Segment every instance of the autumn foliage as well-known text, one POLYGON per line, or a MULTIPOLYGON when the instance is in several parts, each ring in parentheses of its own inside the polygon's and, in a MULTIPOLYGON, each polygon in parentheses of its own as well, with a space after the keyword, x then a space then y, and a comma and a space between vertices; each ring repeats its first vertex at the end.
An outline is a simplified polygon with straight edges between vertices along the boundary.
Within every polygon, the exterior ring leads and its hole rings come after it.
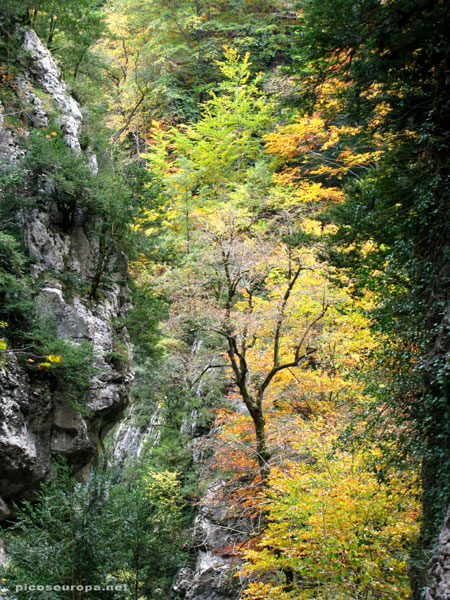
POLYGON ((407 553, 417 532, 419 485, 413 473, 393 469, 380 480, 375 467, 382 454, 375 443, 363 448, 353 443, 368 425, 363 414, 377 403, 366 393, 360 373, 373 359, 380 340, 370 329, 367 314, 374 301, 370 293, 356 299, 347 292, 352 282, 321 260, 321 249, 333 228, 320 217, 325 208, 344 202, 343 183, 372 167, 382 154, 388 141, 381 136, 366 150, 367 133, 359 127, 337 124, 339 83, 328 82, 318 95, 316 111, 308 115, 294 115, 290 123, 273 127, 274 101, 259 89, 259 79, 250 77, 250 59, 227 47, 224 60, 218 64, 225 80, 204 104, 199 122, 172 128, 154 121, 147 156, 149 167, 160 175, 165 197, 164 215, 154 214, 154 220, 162 218, 168 235, 179 255, 177 266, 164 270, 164 284, 173 304, 167 325, 171 335, 182 336, 187 327, 215 345, 219 358, 204 369, 222 369, 229 382, 224 406, 217 409, 215 428, 215 466, 229 480, 228 500, 233 511, 253 524, 249 541, 231 552, 243 559, 240 576, 245 582, 244 596, 250 599, 327 598, 408 598, 407 553), (359 415, 351 435, 346 430, 354 415, 359 415))

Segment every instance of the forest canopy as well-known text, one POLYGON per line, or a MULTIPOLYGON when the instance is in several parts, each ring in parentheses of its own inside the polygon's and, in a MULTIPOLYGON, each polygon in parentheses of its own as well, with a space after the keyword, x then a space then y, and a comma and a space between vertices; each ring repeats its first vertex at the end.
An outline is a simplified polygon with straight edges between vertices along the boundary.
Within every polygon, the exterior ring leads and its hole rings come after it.
MULTIPOLYGON (((61 541, 44 512, 52 509, 68 527, 67 501, 73 496, 99 536, 122 510, 142 544, 136 549, 126 531, 111 537, 111 561, 92 543, 92 568, 114 579, 121 574, 136 582, 134 598, 178 597, 172 582, 185 557, 176 553, 163 535, 185 535, 201 490, 187 425, 192 417, 209 435, 209 460, 224 483, 227 504, 249 524, 246 539, 233 552, 242 597, 252 600, 422 599, 430 583, 429 565, 450 500, 450 341, 449 5, 443 0, 275 0, 179 0, 27 0, 6 0, 0 9, 1 50, 0 99, 16 94, 11 82, 28 57, 16 47, 14 27, 33 27, 52 53, 86 117, 80 154, 72 154, 54 123, 54 135, 37 127, 27 136, 25 160, 15 172, 2 170, 1 183, 14 205, 26 210, 52 203, 67 211, 66 233, 80 208, 94 214, 101 259, 87 286, 92 301, 103 296, 111 262, 118 248, 126 252, 133 307, 124 323, 135 347, 136 378, 131 409, 143 428, 158 414, 159 440, 113 482, 97 474, 90 485, 73 485, 63 464, 56 482, 44 484, 36 502, 20 508, 19 521, 28 539, 10 537, 11 566, 4 569, 6 582, 30 574, 30 557, 61 541), (99 174, 91 175, 85 157, 94 150, 99 160, 99 174), (52 194, 43 194, 39 187, 43 172, 54 179, 52 194), (36 191, 25 206, 20 196, 24 181, 36 191), (141 573, 132 560, 136 552, 148 563, 141 573), (172 554, 166 569, 149 568, 172 554), (106 488, 112 494, 103 506, 100 496, 106 488), (120 567, 119 552, 129 561, 120 567)), ((0 230, 1 351, 30 343, 21 323, 33 324, 33 281, 27 271, 29 259, 3 207, 4 228, 0 230)), ((51 374, 78 404, 77 356, 34 327, 33 352, 62 358, 51 374)), ((120 367, 130 360, 119 343, 109 359, 120 367)), ((67 553, 66 578, 74 561, 73 546, 67 553)))

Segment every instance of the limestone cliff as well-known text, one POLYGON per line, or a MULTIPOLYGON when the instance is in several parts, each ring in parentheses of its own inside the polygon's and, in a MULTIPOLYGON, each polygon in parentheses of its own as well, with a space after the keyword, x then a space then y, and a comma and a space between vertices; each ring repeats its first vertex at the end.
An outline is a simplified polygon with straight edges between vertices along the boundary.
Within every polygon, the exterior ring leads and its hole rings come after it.
MULTIPOLYGON (((24 368, 13 353, 0 366, 0 519, 8 517, 10 502, 36 489, 38 483, 49 475, 53 456, 64 455, 75 472, 81 472, 94 457, 105 433, 119 418, 127 402, 132 375, 130 359, 118 365, 110 359, 119 338, 121 351, 131 355, 131 347, 124 327, 118 331, 114 323, 125 316, 130 303, 126 280, 126 257, 118 254, 110 261, 107 286, 94 299, 80 286, 68 293, 57 276, 70 273, 76 281, 88 282, 94 275, 99 253, 99 242, 93 234, 93 223, 90 217, 80 211, 69 228, 62 229, 58 224, 57 211, 50 203, 48 207, 20 211, 17 218, 31 261, 31 274, 36 283, 34 301, 38 316, 54 321, 57 336, 76 344, 87 341, 92 345, 94 367, 81 411, 43 377, 35 377, 24 368)), ((28 128, 45 127, 55 115, 70 152, 81 153, 79 135, 83 120, 82 110, 70 93, 51 55, 31 29, 18 31, 28 62, 16 78, 16 86, 28 128)), ((5 120, 10 107, 0 102, 0 162, 13 164, 20 160, 25 151, 20 143, 18 131, 5 120)), ((97 169, 95 155, 86 151, 85 160, 95 175, 97 169)), ((42 184, 51 186, 51 180, 42 184)))

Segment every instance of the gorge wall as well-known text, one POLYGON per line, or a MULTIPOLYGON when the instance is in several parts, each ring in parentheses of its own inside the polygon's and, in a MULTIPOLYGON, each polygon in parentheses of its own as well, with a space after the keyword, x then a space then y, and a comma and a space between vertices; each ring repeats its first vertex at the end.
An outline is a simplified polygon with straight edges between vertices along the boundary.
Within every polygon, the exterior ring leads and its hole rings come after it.
MULTIPOLYGON (((57 337, 76 345, 88 341, 93 351, 93 369, 81 409, 52 384, 52 378, 27 369, 19 359, 21 352, 7 352, 0 366, 0 520, 10 516, 10 503, 35 490, 41 481, 50 475, 53 456, 63 455, 76 473, 80 473, 92 461, 106 432, 119 418, 127 402, 132 375, 130 359, 118 367, 110 358, 120 337, 121 348, 131 356, 131 348, 125 328, 116 326, 117 321, 125 316, 130 303, 126 280, 126 257, 118 253, 110 262, 107 285, 94 298, 81 286, 68 290, 61 276, 73 275, 74 281, 89 282, 94 275, 99 256, 99 240, 93 235, 94 219, 87 211, 79 210, 69 228, 62 229, 57 207, 51 203, 45 207, 20 211, 16 216, 30 260, 30 268, 35 292, 34 300, 37 318, 53 321, 57 337)), ((26 125, 26 135, 35 128, 47 127, 51 117, 55 119, 71 152, 81 153, 79 136, 83 121, 83 115, 77 102, 71 95, 51 55, 30 28, 16 33, 22 40, 22 47, 27 55, 27 67, 21 70, 15 81, 17 93, 12 102, 0 104, 0 160, 3 165, 18 164, 25 152, 19 138, 25 133, 7 118, 20 112, 26 125)), ((88 150, 84 156, 94 174, 97 170, 96 157, 88 150)), ((43 178, 42 186, 52 186, 52 180, 43 178)))

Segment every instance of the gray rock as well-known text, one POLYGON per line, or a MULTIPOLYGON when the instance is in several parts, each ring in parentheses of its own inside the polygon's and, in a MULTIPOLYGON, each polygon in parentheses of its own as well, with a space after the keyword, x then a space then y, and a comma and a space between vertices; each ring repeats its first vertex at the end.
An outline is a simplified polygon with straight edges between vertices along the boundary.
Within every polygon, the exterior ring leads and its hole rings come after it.
MULTIPOLYGON (((83 411, 51 385, 51 378, 31 376, 12 353, 0 366, 0 512, 0 518, 6 518, 8 502, 33 494, 40 482, 50 475, 54 455, 64 455, 75 473, 84 473, 95 455, 107 430, 119 420, 129 398, 129 390, 133 375, 129 361, 118 370, 104 358, 114 349, 117 335, 113 321, 124 318, 129 307, 129 295, 125 280, 126 260, 121 253, 112 259, 108 275, 111 282, 97 301, 88 296, 89 283, 98 263, 98 241, 93 233, 97 224, 90 221, 86 210, 77 214, 72 228, 68 231, 60 231, 56 207, 50 204, 45 209, 24 211, 17 215, 17 222, 24 234, 24 240, 32 260, 31 274, 36 280, 35 307, 40 318, 53 322, 58 336, 75 345, 85 342, 92 344, 96 371, 89 381, 89 387, 82 401, 83 411), (74 283, 68 285, 65 278, 69 273, 74 283)), ((41 127, 49 124, 49 111, 57 111, 68 146, 77 152, 81 151, 78 136, 82 121, 82 115, 78 104, 71 96, 52 57, 31 29, 23 29, 23 48, 29 52, 29 70, 22 73, 17 81, 29 119, 30 126, 41 127)), ((4 117, 7 112, 0 103, 0 161, 15 164, 23 154, 17 132, 6 126, 4 117)), ((132 351, 125 329, 119 333, 121 345, 130 355, 132 351)), ((42 190, 51 195, 53 185, 51 179, 44 176, 41 181, 42 190)), ((94 173, 96 161, 92 154, 85 159, 94 173)))
MULTIPOLYGON (((3 542, 0 538, 0 566, 6 563, 6 557, 5 555, 3 542)), ((2 591, 1 589, 0 587, 0 591, 2 591)))
POLYGON ((6 126, 5 119, 8 113, 2 103, 0 101, 0 162, 4 165, 9 163, 14 165, 23 156, 24 152, 17 143, 17 141, 12 130, 6 126))
POLYGON ((23 102, 27 107, 27 115, 30 120, 32 125, 40 128, 49 126, 49 119, 44 107, 43 102, 35 93, 32 83, 24 77, 19 76, 15 79, 23 102))
MULTIPOLYGON (((1 498, 0 499, 0 521, 3 521, 8 519, 12 517, 12 512, 6 502, 1 498)), ((1 547, 0 549, 0 565, 1 563, 1 547)))
POLYGON ((36 95, 31 90, 33 84, 38 86, 42 90, 50 95, 54 106, 58 111, 60 115, 59 119, 60 125, 65 134, 67 144, 74 150, 80 151, 80 145, 78 137, 82 122, 82 115, 79 105, 69 92, 67 85, 61 78, 60 72, 48 49, 42 43, 34 31, 29 28, 22 29, 24 41, 22 47, 29 53, 30 61, 28 80, 23 85, 28 87, 27 97, 28 103, 38 111, 38 119, 46 118, 42 115, 42 103, 36 95))
POLYGON ((69 254, 70 246, 70 238, 61 234, 51 231, 51 218, 49 214, 40 212, 35 208, 28 217, 28 221, 26 229, 24 233, 26 242, 29 250, 35 261, 33 268, 33 274, 37 276, 44 271, 49 270, 59 273, 63 273, 65 269, 65 264, 64 257, 69 254))
POLYGON ((118 425, 114 432, 113 441, 113 450, 115 461, 120 465, 125 466, 130 462, 140 457, 144 449, 157 446, 161 437, 161 430, 160 426, 163 422, 159 411, 157 409, 143 427, 136 424, 136 406, 131 404, 124 419, 118 425))
MULTIPOLYGON (((200 504, 199 513, 195 519, 191 537, 196 556, 195 568, 184 568, 180 570, 175 587, 175 591, 183 592, 185 600, 234 600, 240 597, 241 581, 234 576, 239 564, 239 560, 234 549, 239 547, 249 536, 251 525, 246 519, 241 519, 233 514, 224 494, 225 482, 213 479, 202 499, 200 504)), ((211 470, 210 477, 214 474, 211 470)))
POLYGON ((190 587, 192 581, 194 577, 194 570, 188 567, 183 567, 178 573, 176 584, 174 586, 174 591, 179 592, 186 592, 190 587))
POLYGON ((444 520, 439 538, 438 545, 433 558, 430 564, 430 573, 431 583, 427 590, 425 596, 426 600, 448 600, 450 597, 450 506, 444 520))
POLYGON ((96 154, 90 150, 89 149, 87 153, 88 159, 88 165, 91 171, 94 175, 98 175, 98 163, 96 154))
POLYGON ((180 570, 174 589, 177 592, 183 592, 185 600, 229 600, 238 597, 237 587, 233 577, 233 572, 231 571, 229 561, 208 551, 200 551, 199 553, 195 570, 188 568, 184 568, 180 570))

